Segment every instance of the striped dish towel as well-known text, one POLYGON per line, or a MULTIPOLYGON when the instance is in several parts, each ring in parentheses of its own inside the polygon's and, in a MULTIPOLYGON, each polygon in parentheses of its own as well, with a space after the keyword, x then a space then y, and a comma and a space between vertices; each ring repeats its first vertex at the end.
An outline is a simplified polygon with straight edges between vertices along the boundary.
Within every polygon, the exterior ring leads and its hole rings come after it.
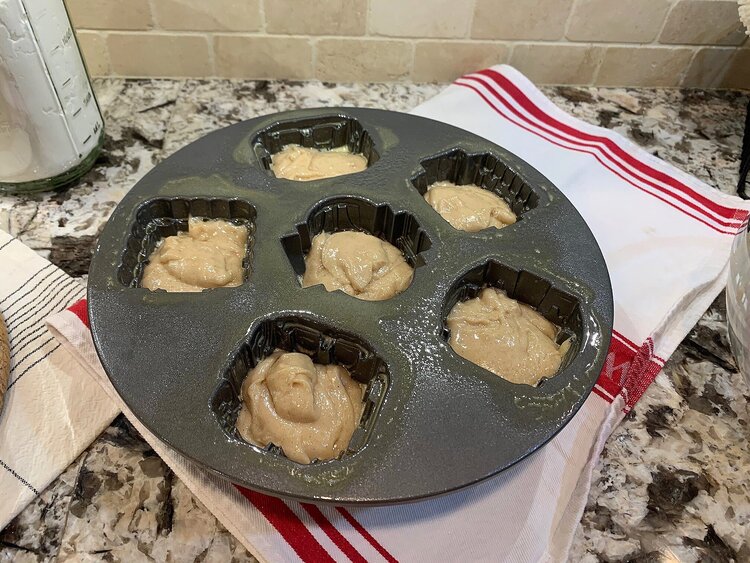
POLYGON ((63 310, 81 299, 85 292, 85 287, 4 231, 0 231, 0 311, 7 324, 11 355, 11 373, 4 406, 0 414, 0 530, 6 525, 83 451, 113 419, 119 410, 97 383, 89 378, 80 376, 80 365, 48 331, 44 321, 50 315, 63 310))
POLYGON ((746 226, 750 203, 722 194, 650 155, 614 132, 585 124, 559 110, 521 74, 505 65, 462 77, 436 97, 415 109, 414 113, 456 125, 500 144, 538 168, 571 199, 588 223, 601 247, 611 273, 615 302, 615 332, 608 358, 594 391, 568 426, 539 452, 496 477, 443 497, 401 506, 374 508, 343 508, 284 501, 242 489, 199 469, 155 438, 127 410, 113 390, 96 359, 83 306, 55 316, 49 321, 60 342, 80 359, 82 368, 104 387, 149 442, 196 495, 248 549, 263 561, 410 561, 414 560, 535 562, 565 560, 587 498, 592 470, 608 435, 649 386, 669 356, 724 286, 731 243, 736 233, 746 226))

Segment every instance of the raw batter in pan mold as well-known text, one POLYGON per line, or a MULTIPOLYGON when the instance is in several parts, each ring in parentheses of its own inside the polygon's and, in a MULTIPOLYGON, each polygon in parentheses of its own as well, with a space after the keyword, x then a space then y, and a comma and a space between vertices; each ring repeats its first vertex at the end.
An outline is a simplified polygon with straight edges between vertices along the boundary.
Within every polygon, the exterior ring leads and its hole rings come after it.
POLYGON ((517 218, 507 202, 492 192, 472 184, 466 185, 456 185, 449 181, 440 181, 429 186, 424 198, 438 213, 456 229, 471 232, 476 232, 490 227, 501 228, 516 222, 517 218))
POLYGON ((495 288, 484 288, 475 299, 457 303, 447 317, 447 324, 450 331, 450 345, 457 354, 511 382, 535 385, 543 378, 553 376, 558 370, 569 347, 569 340, 558 346, 556 339, 560 329, 531 307, 508 297, 505 292, 495 288))
POLYGON ((402 292, 409 286, 413 278, 413 269, 406 261, 400 250, 388 242, 366 233, 354 231, 343 231, 332 234, 323 232, 313 238, 311 248, 305 259, 306 267, 302 282, 303 288, 323 283, 327 291, 341 290, 348 294, 363 300, 376 301, 389 299, 402 292))
POLYGON ((321 150, 293 145, 287 145, 280 151, 272 156, 271 168, 276 177, 299 181, 308 181, 315 180, 360 172, 367 168, 367 158, 363 155, 350 152, 347 147, 340 147, 329 150, 321 150))
POLYGON ((241 393, 242 403, 236 426, 243 439, 257 446, 264 447, 271 443, 280 447, 288 459, 307 465, 314 460, 327 460, 337 458, 345 451, 362 416, 365 385, 353 380, 347 369, 339 365, 316 365, 307 355, 276 350, 249 372, 243 384, 241 393))
POLYGON ((200 218, 189 218, 188 231, 164 238, 152 253, 144 269, 141 286, 151 290, 161 289, 170 292, 197 292, 210 288, 239 286, 243 281, 243 265, 249 233, 246 226, 236 225, 224 220, 204 220, 200 218))

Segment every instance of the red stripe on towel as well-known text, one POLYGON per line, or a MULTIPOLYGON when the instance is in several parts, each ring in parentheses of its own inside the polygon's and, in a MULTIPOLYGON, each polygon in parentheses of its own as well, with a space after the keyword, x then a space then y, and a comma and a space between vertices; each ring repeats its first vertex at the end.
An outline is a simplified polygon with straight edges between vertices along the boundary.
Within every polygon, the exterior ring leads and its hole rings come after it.
POLYGON ((619 339, 622 343, 631 348, 634 352, 638 350, 639 346, 632 341, 621 333, 613 329, 612 337, 619 339))
POLYGON ((394 557, 365 529, 363 525, 358 522, 344 507, 336 507, 336 509, 363 538, 382 556, 390 563, 398 563, 398 560, 394 557))
POLYGON ((293 511, 280 499, 252 491, 248 489, 235 485, 238 491, 255 506, 278 532, 301 559, 306 562, 316 563, 321 562, 335 562, 327 551, 317 540, 293 511))
MULTIPOLYGON (((627 183, 683 213, 687 215, 708 227, 722 234, 735 234, 735 230, 726 230, 716 226, 687 210, 679 207, 667 199, 638 185, 627 178, 621 173, 605 162, 601 156, 588 148, 579 148, 567 146, 543 135, 503 112, 490 101, 485 94, 473 85, 462 82, 455 82, 456 85, 464 87, 473 91, 479 95, 494 111, 518 127, 538 136, 550 143, 565 149, 591 155, 604 167, 627 183)), ((500 97, 502 104, 509 106, 509 103, 500 97)), ((484 83, 478 79, 474 81, 485 87, 484 83)))
POLYGON ((604 400, 608 403, 612 403, 614 399, 611 397, 606 393, 596 386, 595 386, 592 391, 594 393, 604 400))
POLYGON ((680 196, 661 187, 649 183, 655 188, 667 192, 673 197, 698 210, 721 225, 738 227, 748 217, 748 212, 721 205, 703 195, 671 176, 639 160, 608 137, 588 134, 558 120, 546 113, 540 108, 508 78, 496 71, 489 69, 477 73, 491 79, 529 113, 543 123, 576 138, 580 141, 596 143, 601 153, 625 171, 647 183, 648 181, 621 166, 624 162, 649 178, 667 185, 681 194, 680 196), (706 212, 706 208, 726 220, 717 219, 706 212), (692 200, 698 205, 691 204, 685 198, 692 200), (602 150, 600 145, 604 145, 608 151, 602 150))
POLYGON ((86 299, 81 299, 69 307, 68 310, 77 316, 86 327, 90 328, 86 299))
POLYGON ((317 506, 307 503, 301 503, 302 508, 308 513, 320 528, 349 559, 354 563, 367 563, 366 559, 357 551, 354 547, 331 523, 317 506))
POLYGON ((633 374, 628 377, 623 386, 622 394, 626 402, 626 411, 631 410, 655 378, 663 366, 663 364, 655 360, 653 339, 648 338, 635 356, 631 364, 630 371, 633 374))
POLYGON ((621 336, 612 339, 605 363, 596 385, 595 391, 606 400, 613 402, 606 395, 613 397, 621 394, 625 402, 625 411, 632 409, 661 369, 664 362, 654 355, 653 341, 650 337, 646 342, 635 350, 631 347, 632 342, 621 336), (624 344, 626 340, 630 344, 624 344))

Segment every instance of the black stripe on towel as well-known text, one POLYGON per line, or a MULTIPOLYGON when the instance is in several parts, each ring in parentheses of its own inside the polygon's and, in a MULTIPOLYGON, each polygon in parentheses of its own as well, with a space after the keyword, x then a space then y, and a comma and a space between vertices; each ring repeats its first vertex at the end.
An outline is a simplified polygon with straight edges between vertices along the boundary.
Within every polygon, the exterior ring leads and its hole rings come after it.
MULTIPOLYGON (((65 281, 66 275, 62 272, 58 272, 61 274, 49 280, 46 286, 42 288, 40 293, 33 297, 30 302, 32 303, 36 300, 43 299, 61 283, 65 281)), ((24 307, 20 306, 14 313, 8 313, 11 309, 20 302, 17 301, 6 308, 5 316, 8 321, 13 319, 18 314, 24 312, 24 307)), ((35 288, 21 298, 27 297, 31 293, 38 290, 40 285, 46 281, 47 281, 50 276, 48 275, 35 286, 35 288)))
MULTIPOLYGON (((31 324, 13 337, 16 337, 28 332, 27 334, 18 340, 11 338, 11 347, 12 351, 11 358, 12 359, 46 334, 46 324, 40 321, 37 326, 31 324), (30 333, 28 331, 33 328, 30 333)), ((52 310, 44 313, 45 317, 59 308, 64 310, 81 297, 75 292, 71 297, 66 296, 61 303, 61 307, 57 305, 51 308, 52 310)))
POLYGON ((59 343, 43 356, 35 361, 27 367, 11 382, 9 384, 7 389, 9 390, 30 370, 57 350, 62 345, 59 343))
MULTIPOLYGON (((0 302, 0 307, 11 297, 23 289, 38 275, 47 269, 54 266, 52 263, 48 263, 47 265, 42 268, 33 275, 28 279, 19 287, 1 301, 0 302)), ((56 270, 56 269, 46 275, 37 285, 26 293, 17 298, 16 300, 5 307, 4 310, 6 311, 15 304, 21 299, 30 293, 41 283, 50 277, 56 270)))
MULTIPOLYGON (((41 293, 31 297, 28 303, 18 307, 13 313, 8 314, 8 312, 13 305, 6 308, 6 322, 8 325, 12 324, 17 315, 26 313, 28 310, 27 306, 30 304, 34 304, 35 301, 43 301, 58 288, 69 280, 64 272, 60 272, 61 275, 56 277, 49 281, 45 287, 41 289, 41 293)), ((42 283, 40 282, 30 293, 36 292, 42 283)))
POLYGON ((0 459, 0 466, 1 466, 28 488, 37 496, 40 494, 29 482, 17 473, 5 463, 0 459))
MULTIPOLYGON (((80 299, 79 293, 83 292, 84 288, 74 281, 75 285, 69 286, 69 291, 64 297, 55 304, 47 303, 41 303, 47 306, 46 310, 42 310, 42 317, 45 317, 52 313, 66 308, 74 301, 80 299), (71 286, 73 288, 72 295, 70 290, 71 286), (75 291, 76 288, 81 291, 75 291)), ((17 346, 19 342, 24 340, 26 337, 20 339, 18 338, 32 329, 37 329, 44 319, 43 318, 33 322, 26 321, 19 326, 11 330, 12 326, 8 325, 9 335, 11 347, 17 346)), ((37 304, 37 308, 41 304, 37 304)))
MULTIPOLYGON (((43 336, 46 328, 46 324, 41 324, 18 341, 13 343, 11 346, 12 352, 10 357, 12 359, 19 353, 43 336)), ((25 331, 29 329, 25 329, 25 331)))
POLYGON ((72 295, 83 290, 82 286, 74 280, 70 279, 56 285, 54 289, 58 290, 57 299, 53 305, 49 301, 40 299, 33 307, 25 309, 23 314, 11 320, 12 317, 6 317, 6 324, 9 334, 19 330, 23 326, 27 325, 34 326, 42 320, 36 318, 41 308, 42 316, 45 317, 50 313, 55 311, 72 295), (67 291, 62 298, 60 296, 64 291, 67 291))
MULTIPOLYGON (((11 360, 46 334, 47 326, 42 319, 35 324, 31 324, 22 330, 10 336, 11 360), (25 335, 20 338, 21 334, 25 335)), ((62 306, 58 310, 66 309, 81 298, 76 292, 73 296, 63 300, 62 306)), ((45 318, 58 309, 56 306, 50 311, 45 311, 43 315, 45 318)))
MULTIPOLYGON (((21 359, 14 363, 14 369, 17 369, 19 365, 27 359, 33 354, 41 349, 50 342, 54 341, 54 337, 50 337, 37 347, 22 357, 21 359)), ((16 355, 14 353, 11 358, 16 355)))
POLYGON ((9 239, 7 242, 0 246, 0 251, 1 251, 14 241, 17 240, 14 238, 9 239))

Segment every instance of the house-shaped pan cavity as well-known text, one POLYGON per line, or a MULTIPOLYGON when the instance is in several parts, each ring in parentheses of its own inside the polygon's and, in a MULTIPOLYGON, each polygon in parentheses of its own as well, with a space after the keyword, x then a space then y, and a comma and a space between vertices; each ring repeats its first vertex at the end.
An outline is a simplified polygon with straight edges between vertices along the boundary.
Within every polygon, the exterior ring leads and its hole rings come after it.
POLYGON ((252 141, 253 150, 262 166, 271 174, 271 157, 288 145, 299 145, 303 147, 321 150, 330 150, 346 146, 350 153, 361 154, 366 157, 368 167, 373 165, 379 159, 379 155, 369 134, 355 118, 339 115, 330 115, 277 123, 259 132, 252 141))
POLYGON ((135 220, 129 232, 118 273, 119 281, 126 287, 139 287, 144 267, 159 241, 169 236, 174 236, 180 231, 188 231, 188 218, 193 217, 207 219, 222 219, 248 228, 248 238, 245 257, 243 261, 244 278, 246 282, 251 272, 256 213, 254 206, 246 201, 238 199, 203 198, 159 198, 143 203, 137 210, 135 220))
MULTIPOLYGON (((366 385, 363 415, 343 456, 352 455, 364 447, 369 439, 379 411, 388 391, 390 376, 387 364, 365 341, 351 333, 335 329, 318 320, 305 316, 293 316, 289 315, 263 320, 234 354, 211 400, 211 407, 226 435, 233 439, 242 440, 236 428, 237 417, 241 406, 241 386, 249 371, 276 349, 306 354, 317 364, 337 364, 346 368, 355 380, 366 385)), ((281 449, 271 444, 263 450, 274 455, 283 455, 281 449)))
POLYGON ((490 260, 484 264, 473 268, 461 276, 451 287, 446 296, 442 309, 443 337, 448 341, 451 335, 447 325, 447 317, 456 303, 477 297, 483 288, 494 287, 504 291, 511 298, 531 306, 548 320, 560 328, 556 341, 560 344, 571 339, 570 346, 560 367, 561 371, 576 355, 580 346, 582 334, 582 319, 579 299, 555 287, 554 284, 530 272, 514 269, 494 260, 490 260))
POLYGON ((351 230, 369 233, 394 245, 403 253, 407 262, 415 269, 425 264, 421 253, 429 249, 431 242, 425 231, 422 229, 414 215, 404 211, 395 213, 388 204, 377 205, 365 199, 345 196, 326 200, 313 209, 305 222, 297 225, 294 233, 286 236, 282 240, 282 244, 296 274, 302 276, 305 270, 304 256, 310 251, 312 239, 319 233, 326 232, 330 233, 351 230))
POLYGON ((489 153, 469 154, 459 148, 420 161, 423 171, 412 178, 411 183, 423 196, 432 184, 442 181, 449 181, 457 185, 473 184, 492 192, 506 201, 519 219, 528 211, 536 207, 539 202, 539 198, 530 185, 500 159, 489 153))

